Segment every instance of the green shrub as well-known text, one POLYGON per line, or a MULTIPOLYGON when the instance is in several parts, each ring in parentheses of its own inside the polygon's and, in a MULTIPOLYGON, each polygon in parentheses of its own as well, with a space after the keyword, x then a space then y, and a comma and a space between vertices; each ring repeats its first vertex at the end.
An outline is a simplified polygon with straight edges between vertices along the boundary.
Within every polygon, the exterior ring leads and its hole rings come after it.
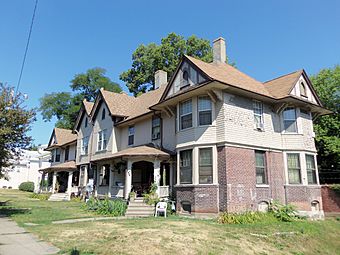
POLYGON ((222 224, 247 224, 263 222, 271 222, 276 221, 272 214, 268 213, 256 212, 233 213, 224 212, 220 214, 218 218, 218 222, 222 224))
POLYGON ((143 200, 146 204, 150 205, 154 205, 160 201, 156 192, 158 187, 156 183, 152 183, 150 187, 149 192, 145 193, 143 193, 143 200))
POLYGON ((29 192, 33 192, 34 190, 34 183, 32 182, 22 182, 19 186, 19 190, 29 192))
POLYGON ((286 222, 290 222, 295 220, 300 219, 297 214, 297 212, 294 207, 294 206, 287 204, 289 205, 284 205, 277 201, 273 201, 270 206, 269 211, 271 213, 275 216, 278 220, 286 222))
POLYGON ((102 200, 100 200, 96 198, 90 198, 84 206, 85 210, 93 211, 101 215, 122 216, 124 216, 127 208, 127 204, 125 200, 119 199, 111 200, 108 198, 106 198, 102 200))
POLYGON ((42 200, 48 200, 50 196, 51 195, 47 193, 41 194, 34 193, 32 194, 28 197, 37 199, 42 200))
POLYGON ((329 185, 329 188, 334 191, 338 194, 340 195, 340 184, 331 184, 333 185, 329 185))

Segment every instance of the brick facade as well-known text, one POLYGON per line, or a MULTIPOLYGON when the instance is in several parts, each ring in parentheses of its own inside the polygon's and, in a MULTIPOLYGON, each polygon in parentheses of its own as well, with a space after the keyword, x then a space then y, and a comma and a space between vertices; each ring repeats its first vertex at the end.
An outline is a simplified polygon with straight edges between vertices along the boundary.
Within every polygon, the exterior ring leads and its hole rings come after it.
POLYGON ((189 185, 183 186, 179 185, 174 187, 174 191, 176 195, 177 207, 177 212, 183 212, 182 204, 187 203, 191 205, 191 213, 219 213, 218 204, 218 185, 189 185))
POLYGON ((322 207, 321 188, 318 186, 311 186, 291 185, 287 185, 285 186, 286 190, 286 197, 287 203, 291 204, 295 206, 297 210, 304 211, 311 211, 312 209, 312 202, 315 201, 319 203, 319 208, 323 208, 322 207))
POLYGON ((323 210, 326 212, 339 212, 340 214, 340 194, 331 189, 328 186, 324 185, 326 186, 322 186, 321 191, 323 206, 323 210))

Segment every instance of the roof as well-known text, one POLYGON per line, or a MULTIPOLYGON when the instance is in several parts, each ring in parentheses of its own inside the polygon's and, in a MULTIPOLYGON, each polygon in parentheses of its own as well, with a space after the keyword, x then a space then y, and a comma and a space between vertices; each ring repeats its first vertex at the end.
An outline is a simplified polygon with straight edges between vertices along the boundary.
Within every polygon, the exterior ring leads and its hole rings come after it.
POLYGON ((69 161, 62 163, 51 166, 40 170, 41 171, 46 171, 44 172, 52 171, 56 171, 60 170, 58 171, 69 170, 76 170, 77 168, 76 166, 75 161, 69 161))
POLYGON ((299 70, 294 72, 293 72, 276 78, 266 82, 264 82, 264 84, 266 88, 270 93, 271 94, 277 98, 282 98, 290 94, 291 91, 302 74, 304 70, 299 70))
MULTIPOLYGON (((171 154, 170 152, 166 152, 166 151, 155 147, 151 145, 140 145, 142 146, 131 147, 112 154, 109 158, 128 157, 145 156, 149 156, 164 157, 169 158, 171 154)), ((104 159, 108 159, 108 157, 107 157, 104 159)))
POLYGON ((91 111, 94 104, 95 103, 89 102, 84 99, 84 100, 83 102, 86 113, 90 116, 91 111))
POLYGON ((54 128, 49 142, 49 146, 46 148, 47 150, 52 147, 57 146, 62 146, 68 144, 77 140, 77 135, 73 133, 72 134, 72 130, 59 128, 54 128), (55 138, 55 143, 51 144, 52 138, 54 134, 55 138))
POLYGON ((111 115, 116 116, 129 116, 132 107, 130 106, 134 106, 135 98, 132 96, 130 96, 123 92, 119 93, 108 91, 101 89, 101 93, 108 107, 111 114, 111 115))
POLYGON ((271 93, 267 89, 264 84, 258 81, 244 73, 240 71, 234 67, 225 63, 208 63, 189 56, 184 56, 202 71, 212 79, 230 85, 243 89, 260 94, 266 96, 272 97, 271 93))

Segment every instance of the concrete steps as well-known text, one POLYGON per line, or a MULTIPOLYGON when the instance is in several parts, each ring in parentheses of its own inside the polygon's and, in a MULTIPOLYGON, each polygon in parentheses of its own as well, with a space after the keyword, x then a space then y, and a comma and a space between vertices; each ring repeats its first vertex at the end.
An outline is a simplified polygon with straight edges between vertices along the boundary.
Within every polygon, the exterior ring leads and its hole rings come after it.
POLYGON ((125 215, 127 217, 147 217, 154 216, 154 206, 149 205, 145 203, 144 204, 143 198, 137 198, 133 201, 130 201, 126 212, 125 215))
POLYGON ((49 198, 48 201, 69 201, 69 195, 66 193, 56 193, 52 194, 49 198))

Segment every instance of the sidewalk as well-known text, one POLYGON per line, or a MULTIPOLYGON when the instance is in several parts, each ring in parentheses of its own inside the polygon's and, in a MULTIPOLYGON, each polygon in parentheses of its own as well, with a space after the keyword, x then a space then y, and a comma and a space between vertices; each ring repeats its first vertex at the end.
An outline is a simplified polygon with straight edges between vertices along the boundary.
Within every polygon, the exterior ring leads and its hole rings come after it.
POLYGON ((51 245, 39 240, 31 234, 27 232, 22 228, 18 226, 15 222, 9 219, 8 217, 0 216, 0 255, 35 255, 52 254, 56 254, 59 250, 59 249, 51 245))

